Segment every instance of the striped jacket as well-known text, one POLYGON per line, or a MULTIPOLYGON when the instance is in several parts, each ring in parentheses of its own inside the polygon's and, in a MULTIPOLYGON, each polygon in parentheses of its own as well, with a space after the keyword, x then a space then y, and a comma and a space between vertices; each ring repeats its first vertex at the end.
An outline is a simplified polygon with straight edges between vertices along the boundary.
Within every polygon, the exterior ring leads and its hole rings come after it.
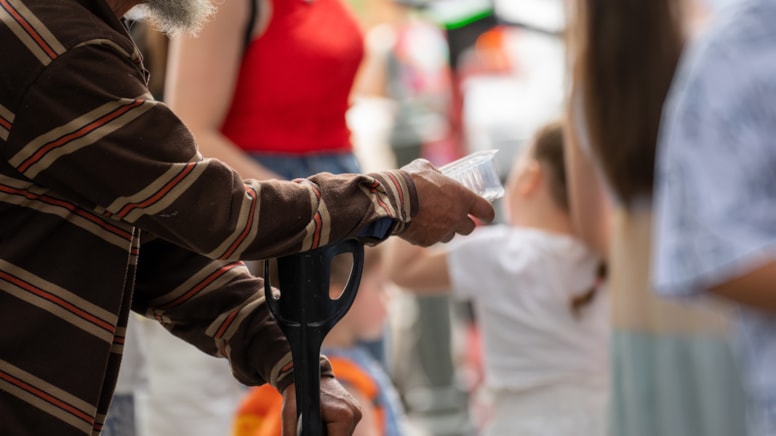
POLYGON ((418 206, 410 176, 400 170, 364 175, 319 175, 291 182, 242 180, 224 164, 201 156, 189 131, 164 104, 153 100, 146 87, 147 75, 136 47, 105 0, 0 0, 0 267, 0 435, 98 435, 115 385, 129 309, 156 319, 177 335, 207 353, 228 358, 239 381, 253 385, 269 382, 277 386, 289 382, 280 369, 290 361, 287 344, 266 310, 260 280, 252 277, 239 259, 258 259, 307 250, 357 233, 379 218, 390 218, 389 234, 401 232, 418 206))

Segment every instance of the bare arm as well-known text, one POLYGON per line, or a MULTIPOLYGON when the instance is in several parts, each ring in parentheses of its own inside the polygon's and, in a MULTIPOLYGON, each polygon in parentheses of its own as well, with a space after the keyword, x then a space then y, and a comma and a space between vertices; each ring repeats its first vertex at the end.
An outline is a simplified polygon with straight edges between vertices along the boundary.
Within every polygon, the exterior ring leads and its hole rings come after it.
MULTIPOLYGON (((243 32, 247 24, 248 6, 247 1, 229 1, 220 4, 218 13, 204 26, 199 36, 182 35, 171 40, 166 87, 167 102, 195 135, 201 153, 206 157, 217 158, 236 170, 244 178, 260 179, 281 178, 273 172, 257 163, 219 131, 229 109, 243 53, 243 32)), ((270 2, 261 1, 259 31, 265 29, 272 12, 270 2)))
POLYGON ((608 253, 608 239, 610 205, 594 163, 586 153, 581 149, 575 127, 579 121, 574 117, 579 115, 570 110, 564 132, 565 140, 565 157, 572 222, 576 236, 598 254, 605 258, 608 253))
POLYGON ((386 26, 375 29, 371 29, 367 34, 365 40, 365 51, 363 60, 356 75, 351 93, 351 101, 355 98, 363 96, 376 97, 386 97, 388 79, 387 75, 389 67, 387 63, 389 51, 389 47, 387 47, 378 40, 379 32, 391 31, 386 26))
POLYGON ((449 292, 451 281, 447 265, 447 253, 443 250, 435 248, 425 248, 411 244, 398 238, 393 238, 387 244, 384 267, 389 278, 398 285, 418 294, 434 295, 449 292))
POLYGON ((718 295, 726 298, 738 303, 758 309, 776 313, 776 260, 767 263, 749 272, 738 277, 712 287, 710 291, 718 295))

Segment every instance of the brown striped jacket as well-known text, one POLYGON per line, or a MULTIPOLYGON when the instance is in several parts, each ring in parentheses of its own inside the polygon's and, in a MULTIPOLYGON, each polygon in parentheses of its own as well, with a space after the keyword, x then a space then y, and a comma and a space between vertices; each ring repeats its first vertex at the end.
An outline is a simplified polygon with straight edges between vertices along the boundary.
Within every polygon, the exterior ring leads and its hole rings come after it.
POLYGON ((242 180, 222 162, 202 158, 189 131, 165 105, 152 99, 146 85, 147 77, 137 48, 104 0, 0 0, 0 239, 0 435, 88 435, 99 434, 116 380, 129 309, 161 321, 170 331, 208 353, 228 358, 238 379, 247 384, 285 384, 279 369, 289 362, 288 345, 269 316, 260 290, 263 283, 249 274, 240 259, 257 259, 302 251, 355 235, 380 217, 392 219, 391 233, 401 232, 418 206, 410 176, 399 170, 366 175, 319 175, 291 182, 242 180))

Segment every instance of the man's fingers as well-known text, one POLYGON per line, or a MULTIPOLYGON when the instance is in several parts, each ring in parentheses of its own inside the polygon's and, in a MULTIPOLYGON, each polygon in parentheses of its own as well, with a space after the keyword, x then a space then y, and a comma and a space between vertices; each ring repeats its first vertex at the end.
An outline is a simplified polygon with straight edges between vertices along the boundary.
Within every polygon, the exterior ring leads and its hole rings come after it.
POLYGON ((355 429, 355 425, 351 425, 343 422, 330 422, 326 424, 327 435, 352 435, 355 429))
POLYGON ((343 387, 334 378, 321 378, 321 394, 322 416, 329 436, 347 436, 352 434, 356 427, 362 416, 361 409, 356 399, 343 387))
POLYGON ((493 221, 495 217, 495 212, 494 208, 490 202, 483 197, 477 196, 477 197, 472 204, 469 213, 472 216, 483 222, 488 223, 493 221))
POLYGON ((475 221, 486 223, 493 221, 495 214, 494 209, 490 202, 456 181, 443 175, 426 161, 417 160, 402 168, 413 178, 417 192, 419 204, 419 209, 412 221, 402 234, 402 238, 416 245, 427 246, 439 242, 448 242, 457 234, 465 235, 471 233, 475 227, 475 221))
POLYGON ((476 227, 476 223, 472 219, 467 217, 468 218, 464 220, 457 226, 456 233, 463 235, 467 235, 471 233, 476 227))

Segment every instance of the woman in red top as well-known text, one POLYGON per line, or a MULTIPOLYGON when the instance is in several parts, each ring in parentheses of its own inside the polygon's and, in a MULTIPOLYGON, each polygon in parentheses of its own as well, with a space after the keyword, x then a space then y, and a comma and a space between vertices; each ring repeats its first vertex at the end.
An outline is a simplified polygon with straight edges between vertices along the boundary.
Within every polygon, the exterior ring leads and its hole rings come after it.
MULTIPOLYGON (((166 101, 194 133, 202 155, 223 160, 245 178, 298 178, 325 171, 334 173, 359 172, 345 119, 351 88, 364 51, 361 30, 343 0, 231 0, 218 3, 218 12, 196 37, 181 35, 171 41, 166 87, 166 101)), ((190 347, 177 345, 166 331, 150 331, 149 336, 150 397, 153 405, 146 413, 150 433, 195 436, 229 434, 233 415, 245 390, 236 383, 224 361, 208 358, 190 347)))
POLYGON ((353 172, 358 170, 345 117, 353 81, 364 54, 362 33, 355 19, 342 0, 253 0, 233 0, 220 4, 218 13, 196 38, 182 37, 172 42, 167 101, 197 136, 203 156, 220 158, 248 178, 278 177, 291 178, 306 176, 320 171, 353 172))

